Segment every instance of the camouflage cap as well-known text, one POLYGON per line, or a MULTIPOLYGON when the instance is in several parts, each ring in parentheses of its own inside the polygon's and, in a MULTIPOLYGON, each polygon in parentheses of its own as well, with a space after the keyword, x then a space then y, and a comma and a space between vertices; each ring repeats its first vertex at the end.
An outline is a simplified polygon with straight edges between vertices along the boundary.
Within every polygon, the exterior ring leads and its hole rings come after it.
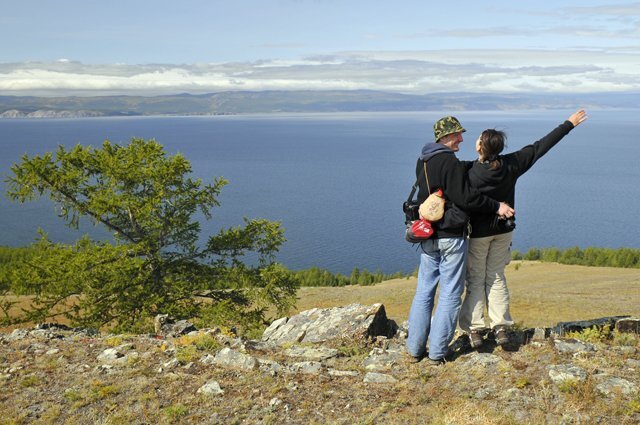
POLYGON ((436 142, 446 135, 458 132, 464 132, 466 131, 461 125, 457 118, 451 116, 447 116, 437 121, 434 125, 434 134, 436 142))

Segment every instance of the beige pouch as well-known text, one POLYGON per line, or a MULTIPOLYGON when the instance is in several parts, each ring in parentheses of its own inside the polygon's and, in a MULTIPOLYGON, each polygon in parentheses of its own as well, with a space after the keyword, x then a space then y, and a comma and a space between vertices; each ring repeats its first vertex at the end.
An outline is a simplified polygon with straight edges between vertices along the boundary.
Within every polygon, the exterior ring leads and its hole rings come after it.
POLYGON ((444 212, 445 202, 442 190, 438 189, 438 190, 430 194, 428 198, 420 205, 419 209, 419 213, 420 217, 425 219, 431 222, 436 222, 440 220, 443 216, 444 212))

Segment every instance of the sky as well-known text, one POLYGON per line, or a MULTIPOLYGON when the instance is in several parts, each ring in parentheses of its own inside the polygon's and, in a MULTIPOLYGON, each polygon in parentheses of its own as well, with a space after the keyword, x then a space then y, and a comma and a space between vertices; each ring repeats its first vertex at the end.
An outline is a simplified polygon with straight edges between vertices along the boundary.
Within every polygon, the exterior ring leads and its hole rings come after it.
POLYGON ((203 93, 237 90, 303 90, 362 89, 417 94, 445 92, 548 93, 640 92, 640 2, 578 0, 560 1, 457 1, 435 2, 407 0, 180 0, 113 0, 101 2, 82 0, 0 0, 0 95, 81 95, 203 93))

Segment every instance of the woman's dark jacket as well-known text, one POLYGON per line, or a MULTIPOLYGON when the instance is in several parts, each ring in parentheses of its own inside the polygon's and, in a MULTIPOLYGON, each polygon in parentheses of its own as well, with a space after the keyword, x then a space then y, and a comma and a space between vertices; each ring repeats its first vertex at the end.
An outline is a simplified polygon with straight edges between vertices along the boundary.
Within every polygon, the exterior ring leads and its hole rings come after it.
MULTIPOLYGON (((508 203, 511 207, 515 207, 515 187, 517 179, 532 167, 535 162, 544 155, 566 135, 573 129, 573 125, 570 121, 566 121, 541 139, 513 153, 499 156, 500 167, 492 171, 488 162, 468 161, 463 162, 468 169, 468 177, 470 184, 484 194, 494 199, 508 203)), ((495 214, 483 213, 473 213, 471 216, 472 238, 484 237, 511 232, 514 227, 509 225, 505 220, 499 220, 495 214)))
POLYGON ((464 210, 473 211, 490 214, 495 214, 499 208, 498 202, 484 195, 470 186, 467 178, 465 165, 457 159, 453 151, 447 147, 436 143, 429 143, 423 148, 421 157, 417 160, 416 173, 418 180, 418 200, 421 204, 428 197, 429 193, 441 188, 447 201, 445 207, 445 213, 442 220, 432 224, 434 231, 433 238, 462 237, 467 227, 468 217, 464 210), (430 185, 430 191, 428 191, 423 169, 425 161, 430 185))

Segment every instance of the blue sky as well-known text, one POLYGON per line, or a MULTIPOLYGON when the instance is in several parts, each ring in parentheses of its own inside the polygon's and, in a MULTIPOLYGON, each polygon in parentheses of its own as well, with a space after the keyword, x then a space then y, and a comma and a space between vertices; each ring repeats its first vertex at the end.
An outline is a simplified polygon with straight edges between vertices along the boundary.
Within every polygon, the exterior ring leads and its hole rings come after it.
POLYGON ((640 92, 640 2, 570 1, 545 2, 489 1, 451 1, 447 2, 355 0, 197 0, 167 1, 113 0, 105 2, 67 0, 49 1, 1 1, 0 36, 4 42, 0 54, 0 94, 155 94, 184 92, 199 93, 227 90, 303 89, 372 89, 416 94, 457 91, 480 92, 640 92))

